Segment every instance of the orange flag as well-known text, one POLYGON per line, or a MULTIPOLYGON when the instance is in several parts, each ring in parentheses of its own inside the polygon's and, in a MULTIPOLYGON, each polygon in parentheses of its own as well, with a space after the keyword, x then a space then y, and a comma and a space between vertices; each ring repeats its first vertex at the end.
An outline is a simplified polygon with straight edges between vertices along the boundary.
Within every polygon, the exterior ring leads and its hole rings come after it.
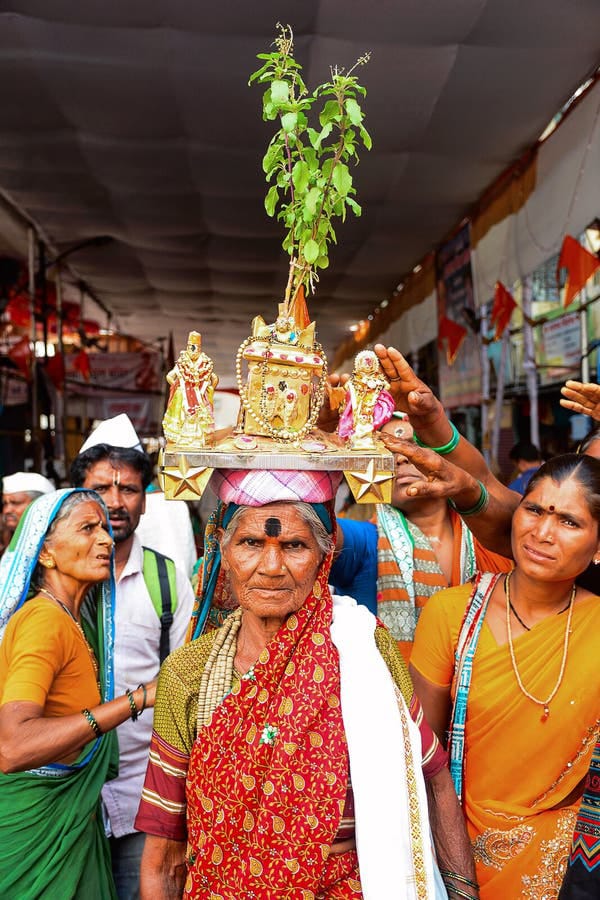
POLYGON ((310 320, 305 297, 304 285, 300 285, 291 304, 290 313, 294 318, 298 331, 301 331, 310 324, 310 320))
POLYGON ((446 356, 449 367, 454 363, 463 341, 467 334, 467 329, 443 315, 440 317, 438 333, 438 348, 443 349, 443 340, 446 340, 446 356))
POLYGON ((495 340, 499 339, 502 335, 509 323, 513 312, 517 305, 512 295, 500 281, 496 282, 492 311, 490 316, 492 324, 496 325, 495 336, 495 340))
POLYGON ((566 235, 563 242, 557 266, 557 280, 561 269, 567 269, 567 279, 564 292, 563 303, 565 307, 569 306, 573 299, 582 289, 590 278, 600 267, 600 260, 586 249, 572 236, 566 235))

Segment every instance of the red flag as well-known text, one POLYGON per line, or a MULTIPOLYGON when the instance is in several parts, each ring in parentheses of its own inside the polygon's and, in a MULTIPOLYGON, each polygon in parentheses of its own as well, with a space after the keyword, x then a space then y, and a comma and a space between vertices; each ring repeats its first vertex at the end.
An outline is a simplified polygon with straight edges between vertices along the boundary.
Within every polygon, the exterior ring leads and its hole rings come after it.
POLYGON ((491 323, 496 325, 495 336, 496 340, 500 338, 508 325, 510 321, 513 311, 517 306, 516 302, 511 294, 499 280, 496 282, 493 305, 491 313, 491 323))
POLYGON ((63 355, 57 352, 54 356, 47 358, 45 369, 47 374, 57 390, 62 391, 64 387, 65 369, 63 355))
POLYGON ((23 337, 9 350, 8 355, 11 360, 15 363, 28 380, 31 378, 31 359, 32 357, 29 338, 23 337))
POLYGON ((454 362, 459 351, 463 341, 467 334, 467 329, 455 322, 444 316, 440 316, 438 334, 438 347, 442 350, 444 338, 447 342, 446 349, 446 356, 448 365, 451 366, 454 362))
POLYGON ((564 238, 557 267, 557 280, 561 269, 567 269, 567 279, 564 294, 563 303, 566 308, 582 289, 590 278, 600 267, 600 260, 586 249, 572 236, 568 235, 564 238))
POLYGON ((89 357, 88 353, 82 348, 73 359, 73 368, 83 376, 86 381, 90 381, 91 371, 89 357))

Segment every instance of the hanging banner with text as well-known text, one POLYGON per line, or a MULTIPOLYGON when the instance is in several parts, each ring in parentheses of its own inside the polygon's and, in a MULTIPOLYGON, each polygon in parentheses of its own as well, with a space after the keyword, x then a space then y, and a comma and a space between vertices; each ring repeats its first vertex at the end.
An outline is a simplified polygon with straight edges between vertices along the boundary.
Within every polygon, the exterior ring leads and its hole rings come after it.
POLYGON ((80 355, 70 355, 66 356, 66 387, 69 395, 86 399, 87 416, 92 419, 106 419, 126 412, 140 435, 158 435, 160 422, 163 414, 164 396, 160 354, 146 350, 135 353, 87 353, 86 365, 82 367, 80 355))

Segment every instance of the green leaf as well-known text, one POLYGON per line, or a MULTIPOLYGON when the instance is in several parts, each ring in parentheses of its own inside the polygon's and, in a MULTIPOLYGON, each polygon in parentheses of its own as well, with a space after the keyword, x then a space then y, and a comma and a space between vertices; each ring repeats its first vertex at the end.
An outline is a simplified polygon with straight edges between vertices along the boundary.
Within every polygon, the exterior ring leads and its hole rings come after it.
POLYGON ((307 134, 311 144, 313 148, 317 148, 319 141, 319 133, 314 128, 310 127, 307 130, 307 134))
POLYGON ((316 143, 313 143, 313 147, 318 151, 321 147, 322 143, 329 135, 333 129, 333 125, 331 123, 327 123, 322 129, 317 138, 316 143))
POLYGON ((306 162, 311 173, 315 172, 318 166, 318 160, 317 155, 313 147, 304 147, 302 151, 305 162, 306 162))
POLYGON ((338 102, 335 100, 328 100, 325 104, 319 116, 319 120, 322 127, 334 121, 339 121, 340 117, 340 108, 338 102))
POLYGON ((310 264, 314 263, 317 259, 319 255, 319 246, 315 240, 311 239, 304 245, 303 251, 304 250, 303 254, 306 261, 310 264))
POLYGON ((328 256, 325 254, 319 256, 315 263, 315 268, 327 268, 329 264, 328 256))
POLYGON ((262 162, 263 171, 268 174, 271 172, 274 167, 278 164, 281 152, 281 144, 278 142, 273 142, 268 148, 262 162))
POLYGON ((276 208, 277 202, 279 198, 277 185, 273 185, 267 193, 264 203, 266 211, 269 216, 273 216, 276 208))
POLYGON ((369 134, 363 126, 359 126, 360 133, 363 143, 367 150, 370 150, 372 147, 372 140, 369 134))
POLYGON ((293 133, 296 127, 297 123, 297 112, 288 112, 281 117, 281 124, 283 131, 287 134, 293 133))
POLYGON ((363 114, 357 101, 352 98, 348 98, 345 103, 346 112, 353 125, 360 125, 363 118, 363 114))
POLYGON ((346 201, 347 205, 351 208, 357 217, 360 217, 362 213, 362 207, 355 201, 351 197, 346 197, 346 201))
POLYGON ((348 168, 345 164, 339 163, 333 171, 332 178, 332 182, 337 191, 342 197, 346 197, 352 187, 352 178, 349 172, 348 168))
POLYGON ((319 188, 313 187, 307 192, 304 202, 304 206, 311 219, 314 218, 317 212, 320 194, 319 188))
POLYGON ((286 81, 278 80, 274 80, 271 85, 271 96, 274 103, 279 104, 287 103, 289 99, 289 86, 286 81))
POLYGON ((309 182, 309 168, 305 161, 299 161, 294 166, 292 170, 292 180, 297 192, 303 193, 305 192, 309 182))

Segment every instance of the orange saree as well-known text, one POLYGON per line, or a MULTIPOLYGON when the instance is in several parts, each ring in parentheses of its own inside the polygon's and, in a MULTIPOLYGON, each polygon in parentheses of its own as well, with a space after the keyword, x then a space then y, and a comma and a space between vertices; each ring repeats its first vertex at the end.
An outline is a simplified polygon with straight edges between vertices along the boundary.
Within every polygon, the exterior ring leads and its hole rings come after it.
MULTIPOLYGON (((597 657, 597 636, 600 625, 600 599, 591 596, 575 604, 566 667, 560 687, 550 705, 549 719, 541 721, 542 709, 519 690, 507 645, 498 645, 484 620, 475 654, 466 715, 463 802, 476 862, 482 900, 553 900, 557 898, 567 861, 578 805, 598 730, 600 679, 597 657)), ((429 601, 418 625, 411 663, 425 678, 438 685, 451 686, 454 701, 454 652, 471 588, 470 584, 442 591, 429 601)), ((547 697, 556 683, 560 667, 566 622, 565 615, 551 616, 513 641, 523 686, 536 697, 547 697)))

